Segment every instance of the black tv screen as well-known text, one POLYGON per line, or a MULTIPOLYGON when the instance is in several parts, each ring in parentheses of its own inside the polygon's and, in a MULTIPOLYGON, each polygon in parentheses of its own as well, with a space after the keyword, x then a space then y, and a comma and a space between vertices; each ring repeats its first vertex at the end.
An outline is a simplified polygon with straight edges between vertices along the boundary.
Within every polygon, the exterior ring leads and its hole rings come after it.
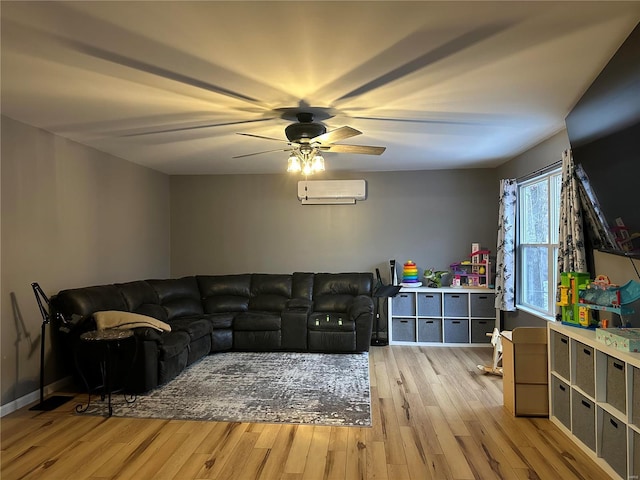
MULTIPOLYGON (((621 218, 629 235, 640 234, 640 26, 637 25, 566 118, 566 126, 575 164, 581 164, 588 177, 609 228, 616 229, 616 219, 621 218)), ((640 258, 640 237, 632 242, 626 243, 633 252, 633 256, 640 258)), ((615 245, 614 253, 630 254, 623 246, 615 245)))
MULTIPOLYGON (((574 162, 582 166, 589 179, 591 187, 597 198, 606 221, 610 229, 616 229, 617 219, 621 219, 625 226, 629 235, 640 234, 640 122, 624 129, 581 145, 572 148, 574 162)), ((628 243, 630 248, 635 254, 640 255, 640 238, 628 243)), ((617 245, 614 250, 625 251, 622 247, 617 245)))

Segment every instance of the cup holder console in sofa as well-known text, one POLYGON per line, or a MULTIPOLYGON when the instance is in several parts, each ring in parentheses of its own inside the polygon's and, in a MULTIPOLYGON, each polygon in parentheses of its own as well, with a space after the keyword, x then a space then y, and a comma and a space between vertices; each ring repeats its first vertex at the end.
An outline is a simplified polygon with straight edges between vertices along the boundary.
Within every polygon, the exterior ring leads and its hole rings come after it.
POLYGON ((363 352, 369 349, 373 320, 372 273, 296 273, 291 274, 198 275, 174 279, 155 279, 63 290, 51 299, 52 310, 62 315, 66 349, 79 365, 88 353, 78 338, 84 332, 96 329, 94 314, 103 311, 129 312, 144 315, 168 324, 172 330, 162 331, 149 327, 134 328, 137 344, 134 364, 129 374, 128 388, 135 392, 143 392, 165 383, 175 377, 187 366, 210 353, 233 350, 260 351, 363 352))

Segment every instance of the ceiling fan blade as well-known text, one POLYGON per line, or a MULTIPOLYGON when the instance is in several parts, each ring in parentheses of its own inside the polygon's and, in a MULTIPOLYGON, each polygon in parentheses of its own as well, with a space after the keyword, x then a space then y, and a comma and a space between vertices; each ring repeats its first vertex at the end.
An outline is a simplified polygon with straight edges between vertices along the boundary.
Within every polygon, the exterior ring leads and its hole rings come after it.
POLYGON ((345 145, 341 144, 339 145, 320 146, 320 149, 325 152, 340 153, 366 154, 371 155, 381 155, 386 149, 386 147, 371 146, 351 145, 345 145))
POLYGON ((241 133, 237 132, 238 135, 248 136, 251 137, 263 139, 267 140, 276 141, 283 143, 292 144, 288 140, 280 139, 258 135, 246 133, 241 133))
POLYGON ((276 117, 270 117, 272 118, 267 118, 250 120, 227 122, 212 124, 201 125, 185 127, 182 127, 167 129, 143 132, 121 135, 124 137, 130 137, 156 134, 195 130, 207 128, 212 128, 216 127, 240 124, 244 124, 265 121, 274 119, 276 117))
POLYGON ((254 152, 254 153, 240 155, 232 157, 234 159, 246 157, 263 154, 267 153, 278 152, 282 151, 283 152, 287 152, 292 151, 295 149, 291 148, 289 149, 277 149, 258 152, 254 152))
POLYGON ((332 143, 356 136, 363 133, 351 127, 347 126, 344 126, 315 137, 310 140, 311 143, 317 142, 324 143, 332 143))

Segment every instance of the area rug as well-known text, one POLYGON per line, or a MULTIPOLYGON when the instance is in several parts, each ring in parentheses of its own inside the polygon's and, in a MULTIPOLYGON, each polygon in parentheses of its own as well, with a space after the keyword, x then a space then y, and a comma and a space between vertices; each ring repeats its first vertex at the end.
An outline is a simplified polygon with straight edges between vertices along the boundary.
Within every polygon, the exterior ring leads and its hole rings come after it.
MULTIPOLYGON (((289 423, 343 426, 371 426, 368 354, 329 354, 270 352, 260 353, 230 352, 209 355, 185 369, 180 375, 163 386, 138 396, 134 403, 128 405, 121 395, 113 395, 113 416, 234 422, 269 423, 289 423)), ((84 414, 107 415, 107 406, 98 398, 84 414)))

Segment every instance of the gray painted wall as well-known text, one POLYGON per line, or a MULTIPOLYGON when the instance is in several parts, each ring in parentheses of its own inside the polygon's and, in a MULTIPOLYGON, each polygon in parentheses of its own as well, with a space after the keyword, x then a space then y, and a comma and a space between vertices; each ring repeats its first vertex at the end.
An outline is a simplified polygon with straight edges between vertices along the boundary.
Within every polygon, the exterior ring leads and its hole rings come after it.
MULTIPOLYGON (((1 343, 1 405, 39 389, 39 349, 41 318, 30 284, 38 281, 48 296, 62 289, 151 277, 169 277, 169 177, 165 175, 97 151, 3 116, 1 120, 1 315, 0 331, 1 343)), ((49 342, 46 344, 47 385, 59 378, 49 342)))
POLYGON ((171 271, 174 276, 202 273, 219 274, 248 272, 285 273, 297 271, 374 271, 377 266, 385 279, 389 278, 388 260, 394 258, 400 264, 409 259, 415 261, 421 269, 431 267, 446 269, 451 262, 462 260, 469 253, 472 242, 479 242, 495 251, 496 239, 498 183, 493 169, 366 173, 339 176, 342 178, 365 178, 368 190, 367 199, 354 205, 301 205, 296 195, 299 176, 275 175, 171 176, 171 271))

